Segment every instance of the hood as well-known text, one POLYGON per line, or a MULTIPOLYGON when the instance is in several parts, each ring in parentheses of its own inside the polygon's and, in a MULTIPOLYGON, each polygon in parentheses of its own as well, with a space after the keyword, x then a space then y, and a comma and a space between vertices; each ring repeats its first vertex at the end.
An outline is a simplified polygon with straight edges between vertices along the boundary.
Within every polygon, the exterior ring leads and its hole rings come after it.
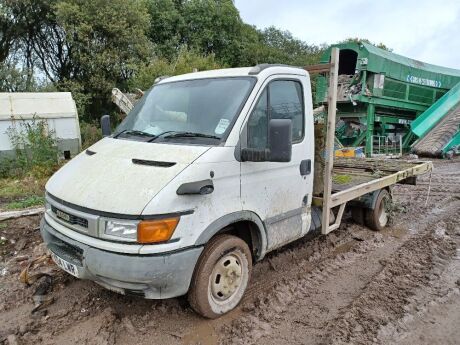
POLYGON ((208 147, 149 143, 109 138, 105 138, 81 153, 70 161, 51 177, 46 186, 46 191, 54 196, 67 202, 91 209, 107 212, 123 214, 140 215, 148 202, 179 173, 201 155, 209 149, 208 147))

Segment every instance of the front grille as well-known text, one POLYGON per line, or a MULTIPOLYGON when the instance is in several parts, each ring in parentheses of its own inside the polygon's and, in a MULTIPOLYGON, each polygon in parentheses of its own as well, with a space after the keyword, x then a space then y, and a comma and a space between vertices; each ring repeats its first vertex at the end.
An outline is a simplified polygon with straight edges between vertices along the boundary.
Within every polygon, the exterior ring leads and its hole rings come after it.
POLYGON ((59 219, 67 223, 74 225, 78 225, 84 228, 88 228, 88 220, 68 213, 63 211, 59 209, 54 206, 51 206, 51 209, 55 216, 59 219))
POLYGON ((61 258, 78 266, 83 266, 82 261, 83 263, 83 250, 79 248, 64 242, 57 238, 53 236, 53 241, 48 244, 48 247, 53 253, 61 258))

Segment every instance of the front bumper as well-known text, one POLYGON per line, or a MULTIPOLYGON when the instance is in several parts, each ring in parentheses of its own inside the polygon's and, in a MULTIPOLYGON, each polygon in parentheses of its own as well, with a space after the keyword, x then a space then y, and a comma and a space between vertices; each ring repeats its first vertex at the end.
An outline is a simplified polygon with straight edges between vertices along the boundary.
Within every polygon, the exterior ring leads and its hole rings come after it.
POLYGON ((192 275, 198 258, 204 247, 196 247, 183 250, 155 255, 139 255, 115 253, 95 248, 69 238, 63 235, 50 226, 46 221, 42 218, 40 229, 42 237, 48 248, 55 254, 77 266, 79 278, 92 280, 110 290, 123 294, 133 294, 142 296, 148 299, 162 299, 176 297, 186 294, 189 288, 192 275))

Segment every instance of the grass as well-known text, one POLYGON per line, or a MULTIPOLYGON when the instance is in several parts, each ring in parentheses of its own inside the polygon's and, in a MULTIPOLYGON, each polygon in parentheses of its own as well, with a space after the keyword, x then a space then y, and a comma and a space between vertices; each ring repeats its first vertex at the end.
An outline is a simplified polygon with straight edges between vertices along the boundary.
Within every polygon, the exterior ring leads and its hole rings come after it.
POLYGON ((35 178, 31 176, 27 176, 22 178, 6 178, 0 179, 0 209, 5 209, 9 210, 20 209, 44 204, 44 197, 45 189, 44 187, 48 178, 35 178))
POLYGON ((21 200, 11 202, 5 205, 5 208, 9 210, 20 209, 28 208, 33 206, 37 206, 44 205, 45 199, 43 196, 38 196, 34 195, 21 200))
POLYGON ((333 176, 333 182, 337 183, 338 184, 346 184, 350 182, 351 182, 352 179, 351 176, 347 175, 343 175, 337 174, 333 176))
POLYGON ((23 178, 19 179, 9 178, 0 179, 0 200, 8 200, 28 197, 36 195, 44 195, 44 187, 48 178, 39 178, 39 179, 29 176, 23 178))

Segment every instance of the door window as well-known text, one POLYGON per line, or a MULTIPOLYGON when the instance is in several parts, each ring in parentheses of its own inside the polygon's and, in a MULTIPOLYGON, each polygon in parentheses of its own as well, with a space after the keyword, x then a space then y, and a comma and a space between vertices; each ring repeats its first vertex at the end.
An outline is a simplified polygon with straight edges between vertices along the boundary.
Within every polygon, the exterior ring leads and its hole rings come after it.
POLYGON ((266 148, 268 144, 268 93, 266 88, 262 94, 248 121, 248 148, 262 149, 266 148))
POLYGON ((268 147, 268 124, 270 119, 291 119, 292 123, 292 142, 294 143, 302 141, 304 130, 304 124, 302 88, 300 82, 289 80, 277 80, 270 83, 263 92, 258 101, 248 121, 248 148, 264 149, 268 147))

